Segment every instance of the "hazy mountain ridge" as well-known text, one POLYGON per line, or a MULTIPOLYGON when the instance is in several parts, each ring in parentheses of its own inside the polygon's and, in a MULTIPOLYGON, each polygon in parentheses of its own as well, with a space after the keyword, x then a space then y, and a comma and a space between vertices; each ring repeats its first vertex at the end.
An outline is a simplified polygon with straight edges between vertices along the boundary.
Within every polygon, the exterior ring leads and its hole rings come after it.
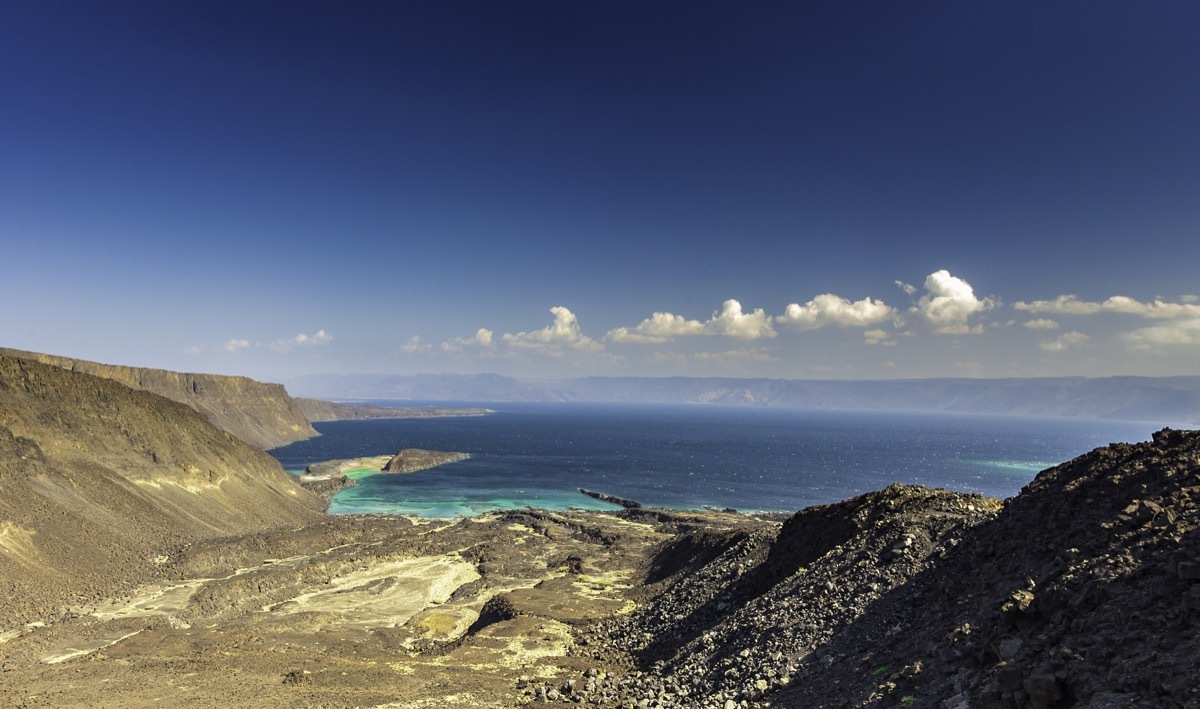
POLYGON ((186 405, 202 414, 216 426, 259 448, 268 449, 319 435, 282 385, 260 382, 244 377, 176 372, 155 369, 104 364, 54 355, 0 348, 0 354, 38 362, 115 381, 131 388, 147 391, 186 405))
POLYGON ((788 380, 784 379, 593 377, 552 381, 526 380, 488 374, 482 375, 317 375, 292 379, 291 388, 306 395, 328 398, 395 399, 443 401, 552 402, 562 401, 779 406, 823 409, 925 410, 964 413, 1014 414, 1159 421, 1180 424, 1200 423, 1200 377, 1132 377, 1086 378, 1078 377, 979 379, 954 378, 913 380, 788 380))

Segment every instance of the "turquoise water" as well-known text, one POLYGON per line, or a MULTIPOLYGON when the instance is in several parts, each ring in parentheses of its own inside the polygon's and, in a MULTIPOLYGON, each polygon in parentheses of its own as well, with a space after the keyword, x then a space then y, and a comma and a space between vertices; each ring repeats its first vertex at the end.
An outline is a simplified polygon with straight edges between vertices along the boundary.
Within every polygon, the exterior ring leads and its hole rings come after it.
POLYGON ((481 417, 333 422, 316 424, 322 436, 271 451, 290 472, 320 460, 390 454, 407 447, 467 452, 471 459, 412 474, 370 476, 333 498, 330 510, 336 513, 393 513, 445 518, 520 507, 609 509, 614 507, 577 493, 580 486, 661 506, 688 509, 707 505, 745 510, 792 511, 814 504, 832 502, 901 482, 1007 497, 1015 494, 1040 470, 1109 443, 1147 440, 1160 424, 1067 419, 882 412, 841 412, 731 407, 635 406, 564 404, 492 405, 496 413, 481 417))

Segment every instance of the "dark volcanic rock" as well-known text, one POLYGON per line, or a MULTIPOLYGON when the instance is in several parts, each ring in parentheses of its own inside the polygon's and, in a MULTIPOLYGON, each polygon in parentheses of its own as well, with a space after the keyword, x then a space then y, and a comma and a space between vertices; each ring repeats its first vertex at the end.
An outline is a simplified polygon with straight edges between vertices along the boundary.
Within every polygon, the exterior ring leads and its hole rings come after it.
POLYGON ((403 449, 390 459, 382 468, 382 472, 393 473, 409 473, 427 469, 444 464, 469 459, 469 455, 465 453, 448 452, 417 449, 403 449))
POLYGON ((914 706, 937 706, 959 694, 971 707, 1044 706, 1200 706, 1200 687, 1192 680, 1200 670, 1200 617, 1186 601, 1194 585, 1179 574, 1179 567, 1200 558, 1200 433, 1163 430, 1148 444, 1108 446, 1042 473, 993 520, 974 527, 956 547, 945 549, 938 563, 880 601, 828 645, 821 657, 805 657, 791 689, 779 695, 780 705, 817 705, 830 701, 893 707, 901 696, 912 696, 914 706), (892 676, 893 671, 918 661, 924 670, 918 677, 892 676), (894 620, 902 631, 890 637, 875 630, 894 620), (879 667, 887 668, 882 679, 870 675, 879 667))
POLYGON ((641 508, 642 504, 634 500, 604 493, 581 488, 577 490, 582 494, 604 502, 619 505, 627 509, 634 509, 641 508))

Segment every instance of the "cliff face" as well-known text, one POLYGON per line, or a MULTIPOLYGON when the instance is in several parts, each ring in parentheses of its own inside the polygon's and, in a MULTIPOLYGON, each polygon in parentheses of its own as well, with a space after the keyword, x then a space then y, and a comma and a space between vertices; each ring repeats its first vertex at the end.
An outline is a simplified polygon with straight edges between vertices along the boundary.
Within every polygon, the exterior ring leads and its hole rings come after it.
POLYGON ((181 545, 196 540, 302 524, 319 519, 323 502, 297 485, 271 456, 222 431, 188 406, 105 379, 28 360, 0 355, 0 595, 7 599, 1 620, 18 620, 57 605, 82 602, 140 579, 181 545))
POLYGON ((183 373, 161 370, 102 364, 51 355, 0 348, 0 354, 38 362, 115 381, 132 388, 151 392, 186 405, 202 414, 216 426, 259 448, 270 449, 318 435, 295 402, 281 385, 260 382, 244 377, 183 373))

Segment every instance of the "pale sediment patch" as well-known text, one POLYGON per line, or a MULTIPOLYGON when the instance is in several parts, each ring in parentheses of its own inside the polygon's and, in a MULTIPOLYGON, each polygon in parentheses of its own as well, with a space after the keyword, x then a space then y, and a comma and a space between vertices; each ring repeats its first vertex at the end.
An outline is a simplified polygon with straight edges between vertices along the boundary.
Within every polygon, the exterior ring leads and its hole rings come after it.
POLYGON ((327 627, 394 627, 402 625, 418 613, 431 605, 443 603, 462 585, 480 578, 473 564, 446 556, 436 556, 381 563, 332 579, 327 586, 269 606, 265 610, 280 614, 305 613, 328 613, 327 627))
POLYGON ((62 649, 57 652, 45 655, 40 660, 46 664, 58 664, 78 657, 85 656, 104 648, 115 644, 141 633, 143 629, 121 634, 102 634, 86 642, 77 643, 73 646, 62 649))
POLYGON ((0 552, 11 559, 24 566, 37 566, 40 562, 40 555, 33 541, 36 532, 19 526, 9 521, 0 521, 0 552))

